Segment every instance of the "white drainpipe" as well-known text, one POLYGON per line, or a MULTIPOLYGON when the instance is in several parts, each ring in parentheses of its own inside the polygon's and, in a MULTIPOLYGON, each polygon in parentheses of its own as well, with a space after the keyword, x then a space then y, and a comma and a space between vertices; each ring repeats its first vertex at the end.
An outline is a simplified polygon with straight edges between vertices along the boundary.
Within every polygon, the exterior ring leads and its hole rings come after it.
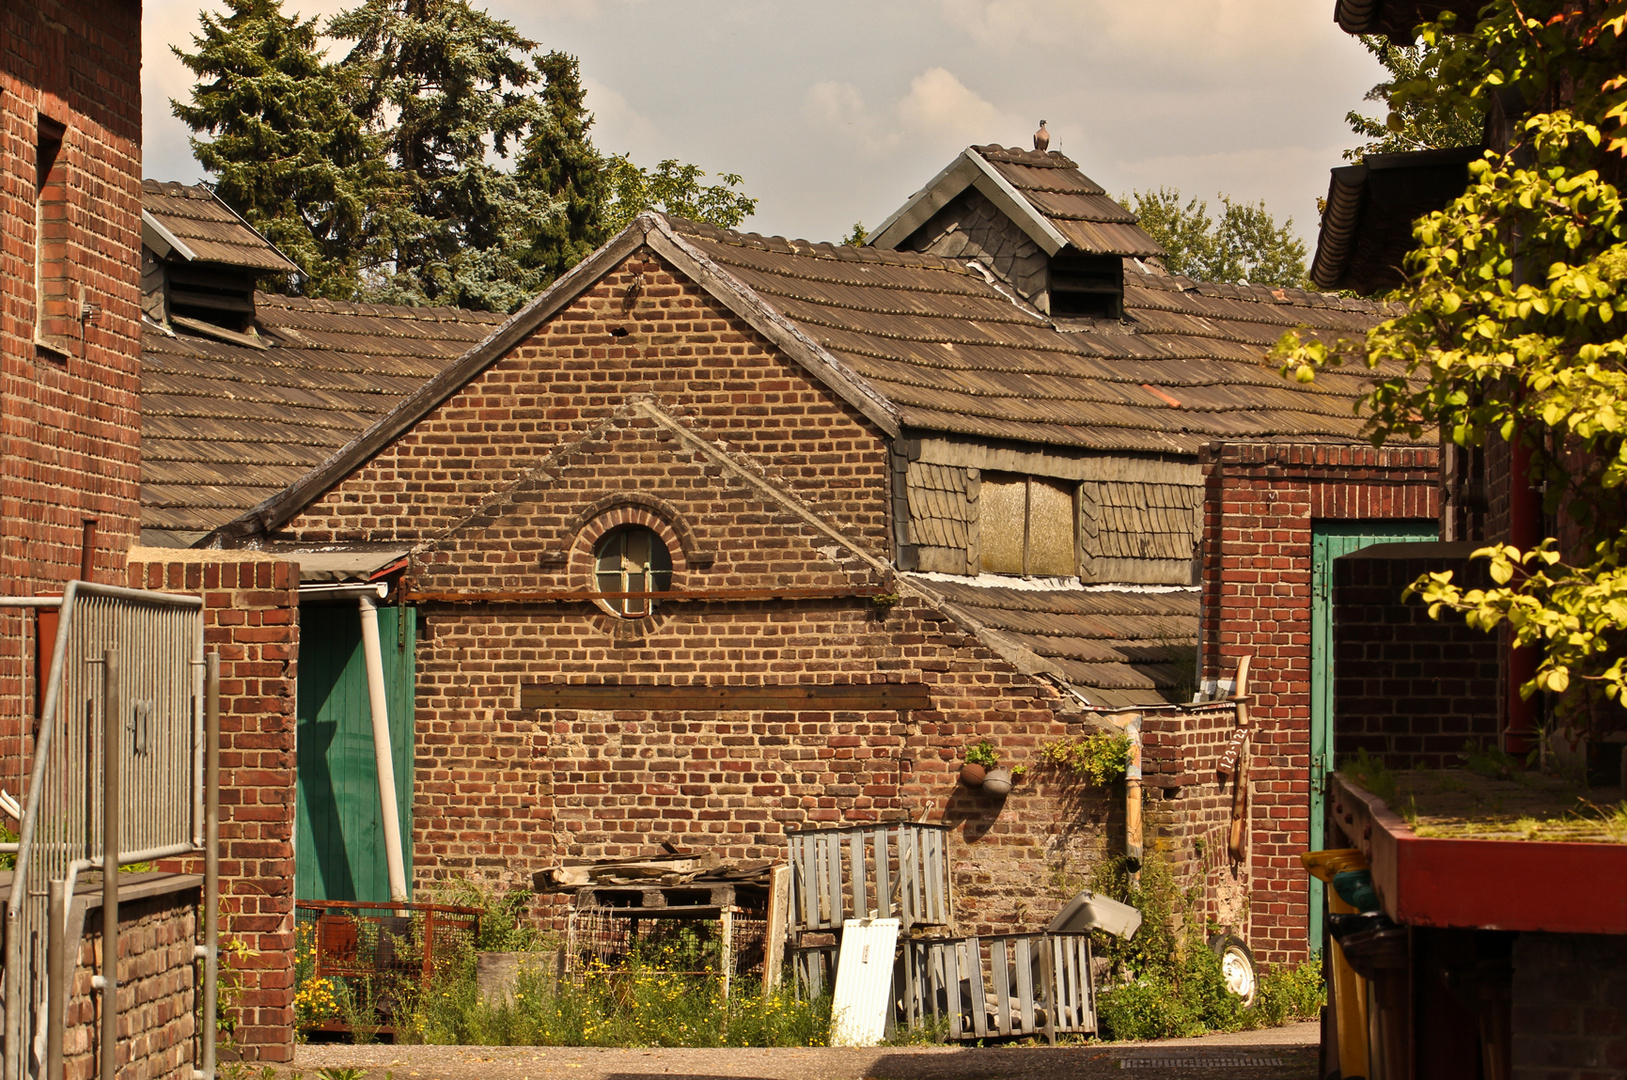
POLYGON ((405 902, 407 898, 402 841, 398 810, 377 612, 377 596, 364 592, 359 597, 362 637, 367 676, 377 777, 391 899, 405 902))

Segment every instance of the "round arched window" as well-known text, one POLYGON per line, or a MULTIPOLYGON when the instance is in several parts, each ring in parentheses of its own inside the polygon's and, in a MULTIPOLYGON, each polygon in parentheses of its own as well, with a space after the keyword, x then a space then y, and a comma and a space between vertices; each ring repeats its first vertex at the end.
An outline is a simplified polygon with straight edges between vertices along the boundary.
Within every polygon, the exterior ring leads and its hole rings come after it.
MULTIPOLYGON (((671 555, 661 538, 650 528, 637 524, 613 530, 600 539, 595 549, 595 571, 597 590, 603 594, 617 594, 663 592, 670 590, 672 573, 671 555)), ((606 596, 603 601, 618 614, 632 617, 649 615, 656 603, 647 597, 606 596)))

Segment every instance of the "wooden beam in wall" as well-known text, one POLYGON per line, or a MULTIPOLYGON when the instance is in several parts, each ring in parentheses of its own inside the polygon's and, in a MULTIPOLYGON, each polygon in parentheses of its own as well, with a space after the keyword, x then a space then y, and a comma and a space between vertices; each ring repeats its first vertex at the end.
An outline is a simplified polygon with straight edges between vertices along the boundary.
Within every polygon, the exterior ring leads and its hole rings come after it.
POLYGON ((711 685, 591 684, 533 684, 520 686, 520 704, 522 709, 611 711, 615 710, 684 711, 742 710, 774 710, 865 711, 933 709, 931 690, 922 683, 875 683, 869 684, 711 685))

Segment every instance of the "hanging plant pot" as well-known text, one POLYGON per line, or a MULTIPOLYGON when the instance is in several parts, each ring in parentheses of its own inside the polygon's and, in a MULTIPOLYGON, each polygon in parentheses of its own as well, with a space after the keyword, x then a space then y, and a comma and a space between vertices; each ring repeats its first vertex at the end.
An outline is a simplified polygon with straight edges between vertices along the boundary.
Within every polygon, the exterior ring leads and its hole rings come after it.
POLYGON ((976 787, 981 786, 985 783, 986 771, 983 765, 968 762, 962 765, 959 776, 960 781, 970 787, 976 787))
POLYGON ((1005 796, 1011 791, 1013 784, 1013 778, 1010 770, 1003 768, 996 768, 986 772, 983 781, 983 791, 999 796, 1005 796))

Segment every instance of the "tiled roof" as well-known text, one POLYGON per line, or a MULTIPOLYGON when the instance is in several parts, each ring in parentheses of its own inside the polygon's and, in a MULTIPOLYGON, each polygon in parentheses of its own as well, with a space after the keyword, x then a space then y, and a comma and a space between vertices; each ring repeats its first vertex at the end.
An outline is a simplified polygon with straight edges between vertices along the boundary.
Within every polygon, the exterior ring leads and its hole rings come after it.
POLYGON ((1129 256, 1158 256, 1166 253, 1163 248, 1137 225, 1137 216, 1108 196, 1103 189, 1079 170, 1079 166, 1060 152, 1027 150, 990 145, 970 148, 992 166, 998 174, 1027 200, 1073 247, 1083 252, 1129 256))
POLYGON ((988 577, 953 579, 946 575, 906 574, 909 583, 931 596, 947 613, 972 629, 987 646, 1030 673, 1047 673, 1070 686, 1093 707, 1112 708, 1191 699, 1193 689, 1199 601, 1197 590, 1104 589, 1062 583, 1013 586, 1008 579, 988 577))
POLYGON ((484 337, 503 319, 498 315, 447 308, 415 308, 343 303, 257 294, 256 324, 269 348, 255 349, 182 333, 172 337, 149 324, 144 332, 142 382, 142 527, 188 534, 207 532, 286 487, 353 438, 484 337))
POLYGON ((1320 337, 1359 336, 1390 311, 1378 304, 1297 290, 1207 283, 1150 272, 1131 259, 1125 262, 1125 321, 1059 328, 1041 313, 1013 299, 965 263, 918 253, 818 244, 745 234, 668 218, 671 230, 802 331, 894 408, 905 426, 984 437, 1112 450, 1195 453, 1203 443, 1220 439, 1358 440, 1363 425, 1353 406, 1372 384, 1363 372, 1334 370, 1307 387, 1285 380, 1265 355, 1286 330, 1303 325, 1320 337))
POLYGON ((228 265, 259 271, 285 273, 297 271, 298 267, 204 186, 143 180, 142 208, 170 234, 183 243, 195 261, 228 265))

